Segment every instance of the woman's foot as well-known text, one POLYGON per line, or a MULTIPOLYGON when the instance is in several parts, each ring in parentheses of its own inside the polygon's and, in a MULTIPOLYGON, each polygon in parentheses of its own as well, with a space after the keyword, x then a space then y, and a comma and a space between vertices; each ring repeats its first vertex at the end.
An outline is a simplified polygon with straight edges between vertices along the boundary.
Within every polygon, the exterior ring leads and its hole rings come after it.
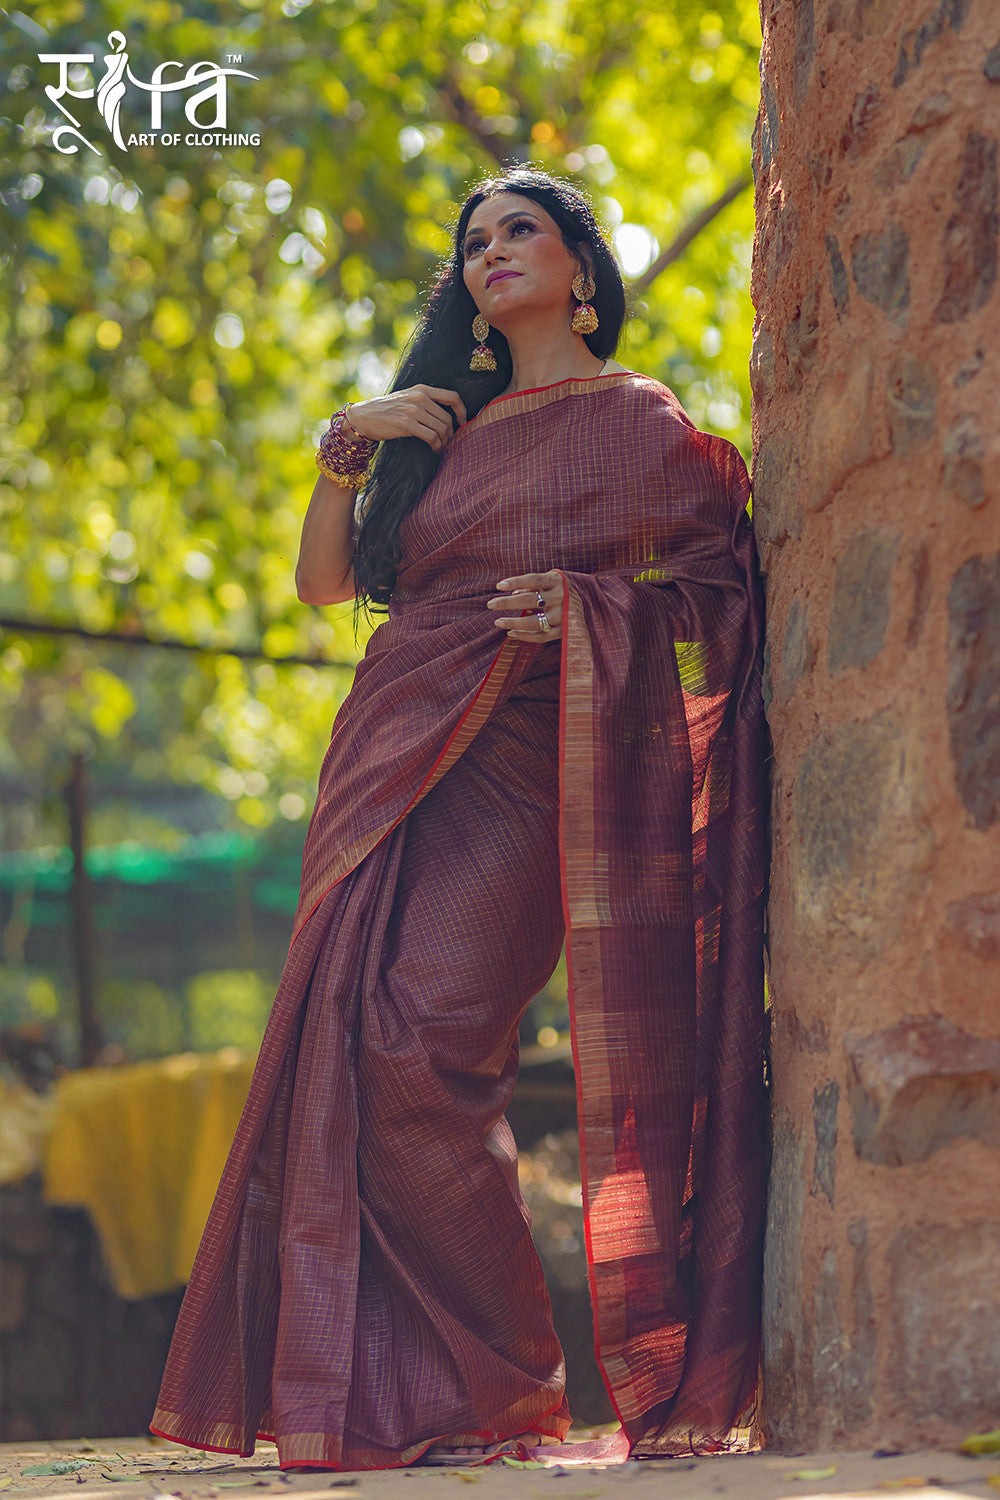
POLYGON ((542 1445, 542 1436, 536 1432, 525 1432, 485 1445, 465 1445, 435 1444, 421 1456, 419 1463, 445 1466, 479 1462, 492 1456, 507 1452, 516 1455, 519 1447, 527 1450, 542 1445))

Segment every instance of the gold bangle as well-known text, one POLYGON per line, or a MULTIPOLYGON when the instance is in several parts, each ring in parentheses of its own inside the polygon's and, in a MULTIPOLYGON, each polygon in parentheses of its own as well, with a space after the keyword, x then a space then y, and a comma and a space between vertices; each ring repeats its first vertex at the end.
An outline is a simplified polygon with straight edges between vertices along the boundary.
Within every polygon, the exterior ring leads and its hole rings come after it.
POLYGON ((321 450, 316 450, 316 465, 327 478, 339 486, 360 491, 369 477, 368 469, 351 473, 338 471, 329 464, 321 450))

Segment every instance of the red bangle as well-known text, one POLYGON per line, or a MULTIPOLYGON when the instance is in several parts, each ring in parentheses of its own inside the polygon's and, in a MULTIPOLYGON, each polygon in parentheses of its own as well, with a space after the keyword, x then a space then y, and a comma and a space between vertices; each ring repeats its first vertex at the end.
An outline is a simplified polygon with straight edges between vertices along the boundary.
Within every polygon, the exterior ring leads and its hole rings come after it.
POLYGON ((316 455, 316 464, 331 481, 346 487, 360 489, 369 477, 369 463, 379 443, 358 435, 351 437, 345 429, 350 427, 346 407, 331 417, 331 424, 321 440, 316 455))

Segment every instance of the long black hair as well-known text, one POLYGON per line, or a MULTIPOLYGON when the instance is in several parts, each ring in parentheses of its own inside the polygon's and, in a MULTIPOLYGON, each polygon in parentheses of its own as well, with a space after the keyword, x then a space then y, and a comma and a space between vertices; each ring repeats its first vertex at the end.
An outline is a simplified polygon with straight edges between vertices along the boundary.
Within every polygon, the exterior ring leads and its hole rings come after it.
MULTIPOLYGON (((470 326, 478 310, 463 280, 462 245, 471 216, 481 202, 500 193, 514 193, 533 200, 549 213, 561 232, 564 243, 587 270, 583 247, 589 249, 597 289, 591 300, 600 325, 583 339, 595 357, 607 358, 616 350, 625 316, 625 294, 620 271, 586 196, 575 186, 534 168, 518 166, 478 183, 466 201, 455 225, 452 250, 441 268, 422 315, 403 352, 390 391, 422 383, 458 391, 470 419, 510 383, 513 367, 508 341, 498 329, 491 329, 488 341, 498 362, 496 372, 469 372, 469 362, 474 344, 470 326)), ((354 548, 355 618, 360 607, 385 613, 395 584, 400 555, 399 526, 436 473, 442 457, 422 439, 410 436, 388 440, 380 445, 360 504, 361 521, 354 548)))

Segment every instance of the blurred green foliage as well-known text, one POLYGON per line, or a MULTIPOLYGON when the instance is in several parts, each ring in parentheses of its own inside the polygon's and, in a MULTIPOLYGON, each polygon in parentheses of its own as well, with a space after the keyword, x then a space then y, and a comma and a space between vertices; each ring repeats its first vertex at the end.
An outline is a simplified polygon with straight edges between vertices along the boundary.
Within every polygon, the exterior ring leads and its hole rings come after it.
MULTIPOLYGON (((471 184, 501 162, 526 159, 587 185, 633 276, 733 180, 748 176, 760 37, 756 0, 531 0, 232 0, 39 0, 5 23, 6 83, 2 119, 5 284, 15 290, 3 314, 0 584, 5 613, 229 646, 357 659, 349 605, 321 612, 296 601, 292 576, 300 520, 315 478, 312 449, 333 408, 383 389, 471 184), (256 79, 229 80, 229 130, 260 133, 260 147, 115 146, 91 100, 71 104, 98 150, 61 156, 49 143, 56 112, 43 91, 58 73, 38 52, 93 52, 95 82, 114 27, 126 33, 131 67, 146 80, 160 61, 240 58, 256 79)), ((245 825, 304 818, 335 709, 351 682, 348 672, 8 636, 1 659, 0 702, 7 727, 1 768, 43 791, 59 782, 66 750, 90 743, 102 773, 218 790, 245 825)), ((696 421, 748 448, 751 194, 743 191, 696 238, 683 255, 638 293, 620 359, 670 384, 696 421)), ((149 107, 134 88, 122 103, 122 131, 143 130, 149 107)), ((14 832, 14 843, 44 842, 46 828, 31 819, 14 832)), ((165 105, 164 128, 185 130, 176 94, 165 105)))

